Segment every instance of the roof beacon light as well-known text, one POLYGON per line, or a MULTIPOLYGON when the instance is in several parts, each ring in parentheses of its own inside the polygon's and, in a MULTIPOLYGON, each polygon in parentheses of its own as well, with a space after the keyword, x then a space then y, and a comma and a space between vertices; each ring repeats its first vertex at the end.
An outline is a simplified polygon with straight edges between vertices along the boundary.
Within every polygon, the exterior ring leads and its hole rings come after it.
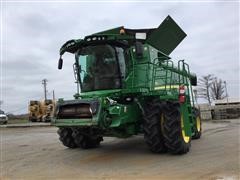
POLYGON ((121 27, 120 32, 121 35, 125 34, 125 31, 123 27, 122 29, 121 27))
POLYGON ((146 33, 136 33, 135 36, 136 40, 137 39, 145 40, 146 38, 146 33))

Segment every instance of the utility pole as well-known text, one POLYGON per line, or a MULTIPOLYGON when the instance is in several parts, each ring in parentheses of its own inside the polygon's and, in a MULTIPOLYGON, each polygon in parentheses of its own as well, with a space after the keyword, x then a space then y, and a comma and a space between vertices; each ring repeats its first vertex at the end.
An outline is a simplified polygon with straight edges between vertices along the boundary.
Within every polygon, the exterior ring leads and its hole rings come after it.
POLYGON ((44 89, 44 98, 46 102, 47 99, 47 79, 43 79, 42 82, 44 89))
POLYGON ((227 103, 227 105, 229 101, 228 98, 227 85, 226 81, 224 81, 226 93, 227 103))
POLYGON ((54 89, 52 93, 53 97, 53 101, 55 101, 55 94, 54 89))

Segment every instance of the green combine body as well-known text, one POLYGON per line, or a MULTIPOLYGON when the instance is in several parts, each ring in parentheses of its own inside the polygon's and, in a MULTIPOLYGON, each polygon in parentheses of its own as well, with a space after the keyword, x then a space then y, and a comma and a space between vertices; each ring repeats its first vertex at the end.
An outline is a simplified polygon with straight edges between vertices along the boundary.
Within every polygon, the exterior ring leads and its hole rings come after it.
POLYGON ((183 59, 175 62, 168 56, 184 38, 186 35, 169 15, 161 24, 158 28, 152 29, 128 29, 120 27, 93 34, 82 39, 68 41, 61 47, 60 52, 59 69, 61 69, 63 61, 61 57, 66 52, 75 54, 74 72, 79 91, 74 96, 75 100, 67 100, 59 99, 55 112, 55 116, 52 120, 52 124, 59 127, 58 133, 63 144, 68 147, 73 148, 78 147, 85 148, 90 148, 97 147, 105 136, 124 138, 139 134, 144 134, 144 138, 151 151, 159 153, 167 151, 176 154, 182 154, 188 152, 190 147, 191 139, 198 139, 201 135, 201 123, 199 111, 195 108, 192 87, 197 81, 196 75, 190 73, 189 66, 183 59))

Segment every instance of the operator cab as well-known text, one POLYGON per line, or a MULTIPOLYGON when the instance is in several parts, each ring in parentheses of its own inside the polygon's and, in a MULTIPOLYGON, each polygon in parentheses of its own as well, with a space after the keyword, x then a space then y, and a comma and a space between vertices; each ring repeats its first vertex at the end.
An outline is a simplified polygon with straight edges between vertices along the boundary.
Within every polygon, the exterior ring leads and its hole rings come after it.
POLYGON ((161 54, 164 58, 169 59, 169 55, 186 36, 185 32, 178 26, 169 15, 160 25, 158 28, 144 29, 127 29, 122 26, 93 34, 85 37, 84 39, 75 39, 67 41, 60 49, 60 57, 58 67, 58 69, 61 69, 63 64, 62 55, 66 52, 75 54, 76 60, 74 67, 75 76, 78 84, 77 89, 79 95, 79 85, 80 83, 81 92, 85 92, 103 90, 122 89, 127 88, 125 89, 133 88, 134 84, 134 80, 140 84, 138 87, 145 88, 146 84, 150 85, 150 82, 142 82, 142 75, 136 75, 143 69, 137 68, 139 71, 135 73, 134 70, 136 64, 140 64, 142 59, 146 59, 149 60, 148 55, 153 55, 153 59, 160 59, 156 54, 154 50, 144 53, 145 50, 144 45, 151 47, 161 54))
POLYGON ((124 48, 119 46, 108 44, 95 44, 91 45, 85 46, 79 49, 76 53, 76 65, 78 69, 77 73, 79 73, 79 79, 82 92, 85 92, 99 90, 114 89, 118 89, 122 87, 122 82, 124 78, 126 69, 124 48))

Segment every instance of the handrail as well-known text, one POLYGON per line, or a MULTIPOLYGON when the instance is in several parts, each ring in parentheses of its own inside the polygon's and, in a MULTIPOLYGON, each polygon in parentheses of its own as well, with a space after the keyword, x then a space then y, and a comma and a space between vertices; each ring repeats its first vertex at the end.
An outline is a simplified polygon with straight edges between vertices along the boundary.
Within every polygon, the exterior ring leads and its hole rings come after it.
MULTIPOLYGON (((157 90, 166 93, 170 91, 176 91, 176 86, 184 85, 187 86, 187 91, 189 95, 189 99, 188 97, 187 99, 189 102, 193 100, 193 96, 192 87, 189 83, 189 78, 193 77, 190 73, 189 66, 188 64, 183 61, 185 60, 179 60, 178 63, 177 67, 174 67, 174 65, 173 61, 164 57, 158 57, 153 60, 153 62, 148 62, 146 67, 142 69, 142 73, 146 74, 146 78, 149 78, 146 80, 144 80, 145 84, 143 85, 147 87, 147 84, 150 83, 150 91, 157 90), (152 68, 152 74, 147 74, 150 68, 152 68), (156 87, 159 85, 160 88, 156 87), (162 71, 163 73, 160 72, 162 71)), ((135 65, 137 64, 132 61, 132 70, 131 74, 132 78, 131 85, 132 88, 136 88, 139 87, 135 83, 136 79, 135 74, 136 69, 138 69, 142 67, 136 66, 135 65)), ((131 52, 131 56, 133 56, 132 54, 131 52)), ((194 106, 194 101, 193 104, 194 106)))
POLYGON ((155 84, 157 80, 162 80, 163 80, 164 84, 163 84, 165 92, 168 86, 169 91, 170 90, 172 90, 172 80, 173 74, 174 64, 172 60, 164 58, 165 57, 159 57, 154 59, 153 64, 154 65, 153 68, 154 70, 152 76, 152 88, 155 89, 155 84), (163 79, 159 78, 160 77, 156 75, 158 74, 156 73, 161 71, 158 71, 164 69, 165 69, 165 77, 164 75, 163 79), (158 70, 158 68, 162 68, 160 69, 158 70), (158 78, 156 78, 157 76, 158 78))
MULTIPOLYGON (((190 99, 189 100, 190 104, 192 102, 193 107, 194 105, 194 99, 193 94, 192 87, 189 83, 189 80, 185 77, 183 77, 184 80, 183 81, 187 80, 186 81, 186 85, 184 81, 183 84, 187 86, 187 89, 189 96, 190 99)), ((185 71, 189 74, 190 74, 190 69, 188 64, 183 61, 185 60, 179 60, 178 63, 178 68, 180 69, 182 65, 182 70, 185 71)), ((180 75, 179 78, 180 80, 180 75)))

